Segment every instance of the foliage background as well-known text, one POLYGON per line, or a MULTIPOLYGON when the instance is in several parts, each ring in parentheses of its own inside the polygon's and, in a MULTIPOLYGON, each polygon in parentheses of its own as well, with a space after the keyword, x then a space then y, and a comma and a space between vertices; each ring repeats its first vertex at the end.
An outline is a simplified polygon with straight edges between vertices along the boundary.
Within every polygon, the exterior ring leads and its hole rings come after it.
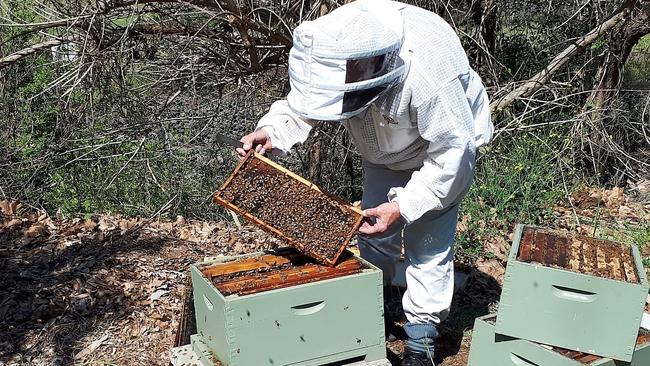
MULTIPOLYGON (((218 144, 213 137, 217 132, 239 137, 252 129, 271 103, 288 93, 285 63, 290 30, 302 20, 311 19, 342 4, 335 1, 121 1, 1 0, 0 5, 0 58, 47 40, 71 37, 71 42, 29 54, 0 71, 0 198, 13 199, 66 216, 111 212, 148 217, 174 217, 178 215, 201 219, 228 218, 211 200, 211 196, 236 164, 231 149, 218 144)), ((475 184, 461 207, 470 218, 470 229, 460 239, 459 257, 473 258, 482 252, 479 239, 490 231, 502 230, 517 221, 542 224, 551 220, 548 210, 578 187, 592 185, 635 187, 649 178, 650 37, 641 37, 631 44, 627 57, 619 46, 632 42, 619 30, 603 35, 575 56, 537 92, 494 114, 497 131, 495 141, 481 152, 475 184), (621 60, 622 75, 601 103, 595 97, 612 59, 621 60), (484 225, 497 219, 499 226, 484 225)), ((474 67, 483 77, 494 101, 546 67, 556 55, 621 8, 621 1, 543 2, 534 0, 420 1, 409 1, 440 14, 456 28, 474 67)), ((322 185, 325 189, 353 202, 361 195, 360 158, 339 124, 324 124, 283 163, 322 185)), ((647 1, 628 1, 633 10, 629 19, 648 13, 647 1)))

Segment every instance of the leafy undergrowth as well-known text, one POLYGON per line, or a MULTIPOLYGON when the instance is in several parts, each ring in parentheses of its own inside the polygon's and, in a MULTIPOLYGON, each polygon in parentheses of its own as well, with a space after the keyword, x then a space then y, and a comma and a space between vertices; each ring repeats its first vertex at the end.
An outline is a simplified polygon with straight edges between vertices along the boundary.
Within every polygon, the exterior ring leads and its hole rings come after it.
MULTIPOLYGON (((65 365, 69 364, 106 365, 168 365, 168 350, 174 345, 185 296, 189 284, 188 265, 207 256, 243 254, 273 247, 280 244, 255 228, 247 226, 240 228, 224 222, 207 222, 178 219, 174 221, 129 218, 112 215, 97 215, 89 219, 55 219, 45 213, 23 208, 19 203, 2 201, 0 205, 0 331, 0 364, 65 365)), ((440 327, 441 336, 437 345, 437 362, 442 366, 466 365, 471 339, 471 331, 475 317, 493 312, 497 309, 514 222, 497 221, 484 222, 477 225, 492 225, 499 229, 475 242, 484 254, 473 263, 459 263, 456 269, 468 274, 465 285, 456 293, 450 316, 440 327)), ((575 233, 637 244, 646 263, 650 265, 650 201, 626 195, 621 189, 606 190, 589 188, 577 191, 557 204, 548 214, 553 227, 575 233)), ((404 345, 403 339, 388 344, 393 361, 397 362, 404 345)), ((458 228, 460 235, 477 224, 467 216, 461 216, 458 228)), ((400 291, 396 288, 395 305, 399 308, 400 291)))

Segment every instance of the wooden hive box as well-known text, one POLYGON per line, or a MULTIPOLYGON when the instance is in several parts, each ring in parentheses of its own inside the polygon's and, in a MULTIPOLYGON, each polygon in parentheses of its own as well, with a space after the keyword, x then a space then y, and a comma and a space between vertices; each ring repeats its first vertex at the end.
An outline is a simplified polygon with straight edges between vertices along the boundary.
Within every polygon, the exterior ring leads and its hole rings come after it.
POLYGON ((638 248, 586 237, 565 235, 547 229, 517 225, 506 271, 496 325, 496 333, 504 335, 628 362, 632 360, 638 331, 648 292, 648 284, 638 248))
POLYGON ((192 265, 191 270, 198 333, 192 337, 192 347, 204 365, 243 366, 320 365, 352 359, 370 361, 385 359, 385 347, 383 313, 383 284, 381 271, 367 262, 346 251, 337 266, 322 265, 292 249, 288 252, 257 253, 235 257, 225 257, 215 261, 192 265))
POLYGON ((251 150, 237 166, 234 171, 215 195, 215 202, 236 212, 265 230, 275 235, 310 256, 324 263, 334 265, 345 248, 357 231, 363 218, 361 211, 336 197, 322 191, 319 187, 259 154, 251 150))
POLYGON ((650 366, 650 332, 644 329, 638 329, 636 340, 636 348, 631 362, 626 362, 559 348, 547 346, 529 341, 501 335, 495 332, 496 315, 494 314, 476 319, 473 332, 468 362, 468 366, 587 366, 650 366))

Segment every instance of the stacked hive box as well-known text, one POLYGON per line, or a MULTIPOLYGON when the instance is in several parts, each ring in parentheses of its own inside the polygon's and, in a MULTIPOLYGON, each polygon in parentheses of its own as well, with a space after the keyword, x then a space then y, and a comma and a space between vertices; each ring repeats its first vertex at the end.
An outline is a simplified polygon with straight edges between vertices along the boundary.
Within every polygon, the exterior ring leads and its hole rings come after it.
POLYGON ((352 360, 370 362, 385 359, 383 311, 382 275, 380 269, 346 251, 336 266, 321 265, 303 255, 293 252, 271 252, 232 257, 223 257, 218 260, 192 265, 192 280, 198 333, 191 337, 193 351, 197 354, 203 366, 278 366, 282 365, 309 366, 341 362, 346 364, 352 360))
POLYGON ((225 258, 193 265, 191 269, 197 333, 191 337, 192 349, 203 366, 308 366, 357 362, 375 363, 385 359, 385 347, 383 313, 383 282, 381 270, 360 258, 354 256, 345 248, 361 224, 362 216, 360 211, 261 155, 250 151, 215 195, 216 202, 232 210, 291 245, 294 249, 225 258))
MULTIPOLYGON (((650 333, 644 330, 639 332, 636 344, 637 345, 632 362, 626 362, 565 349, 543 345, 542 344, 498 334, 495 330, 496 315, 489 315, 476 320, 473 333, 473 337, 468 365, 473 366, 579 366, 587 365, 592 366, 650 366, 650 333)), ((603 339, 610 339, 605 334, 603 339)))
POLYGON ((567 236, 545 229, 520 225, 516 228, 497 316, 477 319, 468 366, 525 365, 551 366, 562 365, 631 365, 650 365, 647 335, 638 332, 648 291, 648 283, 637 248, 586 237, 567 236))

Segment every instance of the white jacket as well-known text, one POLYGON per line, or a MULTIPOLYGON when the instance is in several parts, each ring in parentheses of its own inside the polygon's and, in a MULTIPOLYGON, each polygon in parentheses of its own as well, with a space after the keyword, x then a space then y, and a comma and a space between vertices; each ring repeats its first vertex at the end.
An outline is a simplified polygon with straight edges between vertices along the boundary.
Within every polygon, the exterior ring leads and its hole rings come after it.
MULTIPOLYGON (((404 20, 404 42, 399 53, 409 67, 404 81, 372 104, 364 113, 342 121, 363 158, 372 163, 383 165, 395 170, 415 170, 410 180, 404 187, 393 187, 388 194, 389 201, 399 203, 401 214, 409 224, 429 211, 440 210, 458 203, 469 189, 474 175, 476 149, 492 140, 493 129, 489 109, 489 101, 480 77, 470 67, 465 53, 455 32, 444 20, 435 14, 414 6, 405 5, 400 10, 404 20)), ((273 146, 287 152, 294 145, 305 141, 316 121, 301 118, 292 112, 285 99, 274 103, 267 114, 258 122, 257 129, 263 128, 269 133, 273 146)))

